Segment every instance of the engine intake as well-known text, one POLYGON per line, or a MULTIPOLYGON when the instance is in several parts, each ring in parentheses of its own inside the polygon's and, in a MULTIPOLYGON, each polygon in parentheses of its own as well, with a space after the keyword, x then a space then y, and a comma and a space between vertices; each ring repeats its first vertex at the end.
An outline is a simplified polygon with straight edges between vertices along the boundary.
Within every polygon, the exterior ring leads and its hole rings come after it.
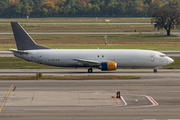
POLYGON ((116 70, 117 68, 117 63, 115 62, 108 62, 104 63, 101 63, 100 68, 102 70, 116 70))

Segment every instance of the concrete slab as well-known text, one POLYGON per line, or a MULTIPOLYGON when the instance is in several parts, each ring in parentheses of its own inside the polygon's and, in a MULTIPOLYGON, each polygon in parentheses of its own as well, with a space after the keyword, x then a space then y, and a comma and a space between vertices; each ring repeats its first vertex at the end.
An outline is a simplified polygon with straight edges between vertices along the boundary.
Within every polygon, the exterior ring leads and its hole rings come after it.
MULTIPOLYGON (((55 120, 59 119, 80 120, 120 120, 118 119, 126 120, 130 120, 137 119, 135 120, 150 119, 180 119, 180 104, 179 100, 180 88, 180 79, 175 78, 167 79, 169 78, 161 79, 152 77, 147 79, 129 80, 75 80, 71 81, 71 80, 66 81, 64 80, 60 81, 54 80, 33 80, 29 81, 19 80, 8 80, 0 81, 0 93, 2 98, 2 93, 7 93, 8 89, 12 84, 17 87, 15 91, 11 91, 8 97, 7 101, 0 114, 0 119, 27 120, 55 120), (127 103, 127 106, 120 107, 112 106, 91 106, 86 103, 93 103, 100 104, 104 101, 109 101, 109 97, 114 96, 117 91, 121 91, 121 94, 127 103), (75 98, 77 95, 76 103, 72 103, 69 105, 77 104, 83 104, 88 106, 54 106, 54 104, 68 104, 67 102, 75 98), (153 104, 145 97, 141 95, 147 95, 152 97, 160 105, 156 106, 149 106, 153 104), (33 99, 31 104, 32 97, 33 99), (101 95, 98 97, 97 95, 101 95), (51 104, 52 106, 48 105, 51 104), (138 107, 143 106, 145 107, 138 107)), ((169 76, 166 71, 163 76, 169 76)), ((118 102, 118 98, 114 100, 118 102)), ((173 71, 167 71, 172 73, 173 71)))
POLYGON ((15 93, 11 92, 5 105, 8 106, 115 106, 117 101, 117 103, 120 107, 121 106, 123 105, 121 101, 118 99, 116 99, 116 103, 111 96, 115 94, 113 93, 107 93, 85 92, 71 92, 53 91, 16 91, 15 93))
POLYGON ((7 93, 6 91, 0 91, 0 108, 3 103, 7 93))
POLYGON ((152 105, 151 101, 149 100, 148 99, 146 96, 142 96, 132 95, 123 95, 124 98, 128 104, 128 107, 135 106, 139 106, 137 107, 152 105))
POLYGON ((31 106, 32 102, 32 100, 34 92, 26 91, 27 92, 21 91, 17 92, 14 92, 16 93, 12 92, 10 93, 7 100, 5 104, 5 106, 31 106))

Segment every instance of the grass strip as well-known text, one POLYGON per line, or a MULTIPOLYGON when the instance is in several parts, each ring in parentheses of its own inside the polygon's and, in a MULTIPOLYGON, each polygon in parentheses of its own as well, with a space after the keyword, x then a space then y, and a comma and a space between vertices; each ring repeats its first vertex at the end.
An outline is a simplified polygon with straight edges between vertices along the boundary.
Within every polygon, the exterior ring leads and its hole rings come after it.
POLYGON ((44 23, 42 22, 48 23, 65 22, 72 23, 76 22, 81 23, 87 23, 85 22, 94 23, 104 23, 107 21, 105 20, 110 20, 110 23, 116 22, 121 23, 150 23, 151 19, 151 17, 143 17, 145 18, 141 17, 98 17, 96 20, 96 17, 57 17, 41 18, 31 18, 31 15, 29 19, 25 18, 0 18, 0 21, 1 23, 6 22, 10 22, 14 21, 24 23, 22 22, 27 22, 31 23, 35 22, 36 23, 44 23))
MULTIPOLYGON (((108 45, 105 45, 104 42, 105 41, 104 36, 107 36, 105 35, 32 35, 32 37, 38 44, 52 48, 57 49, 55 48, 62 49, 97 49, 97 47, 101 49, 139 49, 158 50, 176 50, 174 51, 180 50, 180 38, 175 37, 177 36, 172 35, 169 37, 165 36, 167 35, 150 34, 152 35, 146 34, 147 35, 142 34, 144 35, 107 35, 108 37, 108 45)), ((15 48, 16 50, 16 44, 13 35, 0 35, 0 51, 5 50, 5 51, 11 48, 15 48)))
MULTIPOLYGON (((164 44, 158 43, 136 43, 136 41, 133 45, 133 43, 115 44, 110 44, 110 41, 108 45, 100 44, 60 44, 62 45, 58 44, 41 44, 41 45, 54 49, 97 49, 97 47, 100 49, 138 49, 147 50, 164 51, 179 51, 180 49, 180 44, 178 43, 174 44, 176 43, 168 43, 164 44)), ((6 44, 6 46, 0 44, 0 51, 7 51, 11 48, 12 49, 17 49, 15 45, 10 45, 6 44)))
MULTIPOLYGON (((132 25, 128 24, 124 25, 112 25, 114 24, 108 25, 88 24, 83 25, 75 24, 68 24, 64 25, 60 24, 42 24, 44 25, 38 24, 21 24, 24 29, 29 33, 30 32, 158 32, 156 33, 160 32, 162 33, 163 31, 166 35, 166 30, 164 29, 156 30, 154 29, 154 25, 132 25)), ((0 32, 12 32, 12 29, 10 24, 0 24, 0 32)), ((171 32, 179 32, 179 30, 177 29, 172 29, 171 32)))
POLYGON ((115 75, 109 76, 103 76, 93 75, 90 75, 86 76, 45 76, 41 77, 29 76, 0 76, 0 80, 114 80, 129 79, 139 79, 142 77, 138 76, 113 76, 115 75))

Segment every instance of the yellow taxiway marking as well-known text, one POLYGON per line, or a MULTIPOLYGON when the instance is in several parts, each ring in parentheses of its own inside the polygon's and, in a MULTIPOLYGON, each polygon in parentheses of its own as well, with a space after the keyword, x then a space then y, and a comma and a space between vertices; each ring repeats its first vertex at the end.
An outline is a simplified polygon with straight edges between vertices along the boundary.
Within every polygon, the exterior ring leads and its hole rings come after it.
POLYGON ((13 84, 12 84, 7 94, 6 95, 6 96, 2 105, 0 109, 0 113, 5 103, 10 92, 13 86, 13 84))
POLYGON ((135 85, 139 86, 143 86, 146 85, 146 86, 151 84, 119 84, 120 87, 120 85, 123 86, 137 86, 135 85))
POLYGON ((146 85, 144 84, 121 84, 124 85, 146 85))

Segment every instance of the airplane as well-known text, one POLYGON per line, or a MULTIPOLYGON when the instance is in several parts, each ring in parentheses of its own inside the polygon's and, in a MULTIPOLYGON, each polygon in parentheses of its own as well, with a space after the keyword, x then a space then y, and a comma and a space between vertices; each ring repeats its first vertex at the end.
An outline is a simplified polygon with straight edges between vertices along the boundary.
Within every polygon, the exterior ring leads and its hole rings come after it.
POLYGON ((174 62, 174 60, 162 53, 157 51, 148 50, 128 49, 53 49, 39 45, 33 40, 30 36, 18 22, 11 22, 11 24, 16 44, 18 50, 14 49, 8 49, 13 52, 14 56, 21 58, 30 62, 33 62, 52 66, 63 67, 89 67, 88 72, 88 73, 92 73, 93 69, 91 68, 95 67, 102 70, 102 71, 115 70, 119 67, 153 67, 154 69, 154 73, 156 73, 158 69, 163 67, 174 62))

